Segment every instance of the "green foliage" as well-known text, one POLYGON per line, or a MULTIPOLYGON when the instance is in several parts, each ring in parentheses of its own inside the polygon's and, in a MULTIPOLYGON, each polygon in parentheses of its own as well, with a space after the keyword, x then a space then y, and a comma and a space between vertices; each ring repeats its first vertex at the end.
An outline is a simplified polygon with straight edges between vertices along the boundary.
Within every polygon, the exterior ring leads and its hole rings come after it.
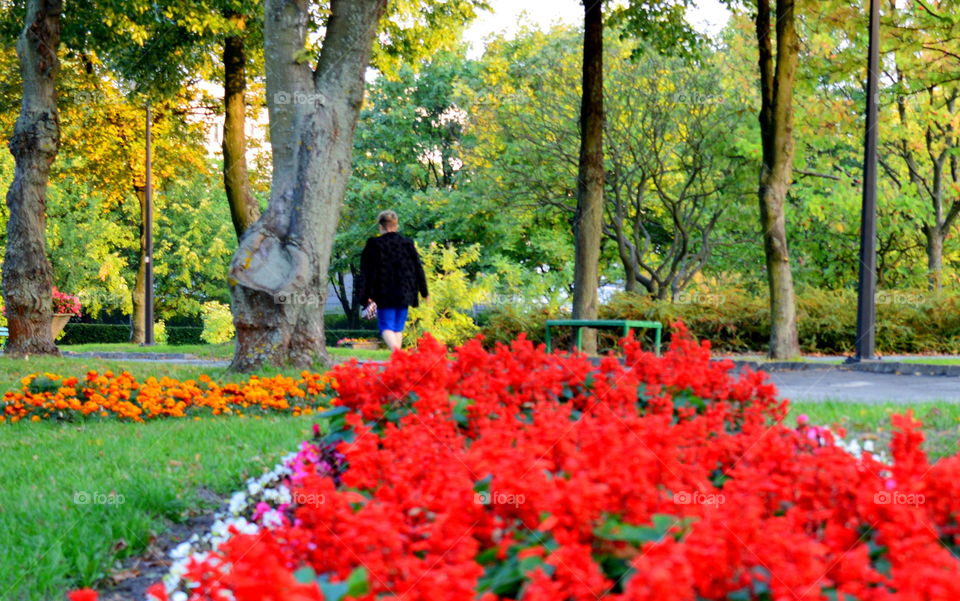
POLYGON ((164 320, 158 320, 154 325, 154 337, 156 344, 161 345, 166 345, 168 342, 168 336, 166 328, 166 324, 164 320))
POLYGON ((475 306, 488 300, 492 289, 493 280, 489 276, 479 275, 472 277, 465 270, 479 259, 480 247, 476 245, 457 250, 453 245, 444 247, 432 243, 421 255, 430 294, 430 302, 421 302, 419 307, 411 308, 409 313, 410 325, 410 335, 417 339, 426 331, 439 341, 452 346, 461 344, 480 331, 469 313, 475 306))
POLYGON ((173 345, 195 345, 205 343, 201 337, 203 331, 203 327, 179 326, 171 326, 166 328, 167 332, 168 344, 173 345))
POLYGON ((227 342, 233 339, 235 335, 235 330, 231 312, 229 306, 216 301, 208 301, 202 305, 201 311, 203 322, 203 327, 201 335, 201 339, 206 342, 212 344, 218 344, 227 342))
MULTIPOLYGON (((498 343, 508 344, 522 334, 528 339, 538 344, 545 342, 545 323, 547 319, 556 319, 569 318, 569 314, 550 308, 532 308, 525 305, 508 304, 484 311, 478 320, 481 326, 481 333, 484 337, 484 344, 491 347, 498 343)), ((553 338, 559 348, 570 343, 570 337, 561 332, 558 337, 553 338)))
POLYGON ((65 326, 63 338, 58 341, 58 345, 66 345, 96 343, 121 343, 128 342, 130 338, 130 326, 121 324, 101 324, 79 323, 69 323, 65 326))
MULTIPOLYGON (((675 300, 657 300, 645 295, 619 294, 600 308, 598 317, 608 319, 629 319, 658 321, 666 325, 682 320, 697 338, 710 341, 713 348, 720 352, 753 352, 765 348, 769 332, 769 306, 767 298, 738 287, 707 288, 700 286, 682 294, 675 300)), ((877 350, 882 354, 911 353, 960 353, 960 292, 933 293, 922 290, 878 292, 877 350)), ((807 353, 848 354, 853 353, 856 336, 856 292, 851 290, 834 291, 805 287, 798 290, 799 337, 802 350, 807 353)), ((526 310, 507 305, 487 311, 482 318, 482 331, 487 343, 508 342, 522 333, 535 342, 543 342, 545 320, 568 317, 561 312, 543 310, 526 310)), ((569 342, 569 333, 559 329, 554 337, 557 348, 564 348, 569 342)), ((606 336, 608 349, 614 345, 614 335, 606 336)))

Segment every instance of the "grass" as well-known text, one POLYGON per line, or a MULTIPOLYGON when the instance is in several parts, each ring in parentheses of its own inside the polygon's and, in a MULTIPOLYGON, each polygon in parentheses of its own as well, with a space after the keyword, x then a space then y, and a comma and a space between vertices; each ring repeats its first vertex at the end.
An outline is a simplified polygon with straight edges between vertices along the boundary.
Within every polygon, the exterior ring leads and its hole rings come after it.
MULTIPOLYGON (((20 379, 28 373, 51 372, 66 376, 81 376, 91 369, 100 372, 111 370, 115 372, 128 371, 141 381, 148 377, 168 376, 180 379, 194 379, 203 373, 220 382, 241 380, 247 377, 227 372, 226 367, 157 362, 128 361, 108 359, 33 356, 27 359, 0 357, 0 392, 20 389, 20 379)), ((233 353, 231 345, 196 345, 141 347, 130 344, 92 344, 65 346, 65 350, 83 351, 136 352, 154 352, 158 353, 181 352, 197 353, 187 349, 214 347, 205 358, 229 358, 233 353), (225 357, 214 355, 223 353, 229 351, 225 357)), ((387 350, 357 350, 346 348, 327 348, 335 360, 354 358, 372 360, 388 360, 391 353, 387 350)), ((260 375, 274 375, 278 373, 295 376, 302 370, 291 368, 265 368, 256 372, 260 375)))
POLYGON ((198 512, 211 509, 210 492, 223 496, 236 489, 245 478, 263 472, 310 434, 310 418, 279 417, 256 419, 167 420, 142 424, 102 422, 78 426, 53 423, 28 423, 5 426, 0 432, 0 482, 4 482, 0 509, 0 599, 32 601, 61 598, 68 588, 93 585, 104 578, 118 559, 143 552, 151 537, 171 522, 181 521, 198 512))
POLYGON ((948 357, 937 357, 927 358, 920 357, 916 358, 902 359, 897 362, 916 364, 939 365, 960 365, 960 358, 948 357))
POLYGON ((799 414, 807 414, 812 424, 835 425, 845 428, 849 436, 854 436, 862 440, 874 440, 878 448, 888 450, 892 430, 890 422, 891 415, 912 410, 915 417, 923 422, 926 440, 924 446, 929 455, 936 458, 952 455, 957 452, 957 444, 960 437, 960 404, 926 402, 906 405, 893 403, 861 404, 833 401, 829 402, 791 402, 787 423, 793 427, 799 414))
POLYGON ((333 357, 345 359, 352 358, 386 361, 390 358, 391 351, 384 349, 372 350, 356 349, 336 347, 328 347, 327 350, 333 357))

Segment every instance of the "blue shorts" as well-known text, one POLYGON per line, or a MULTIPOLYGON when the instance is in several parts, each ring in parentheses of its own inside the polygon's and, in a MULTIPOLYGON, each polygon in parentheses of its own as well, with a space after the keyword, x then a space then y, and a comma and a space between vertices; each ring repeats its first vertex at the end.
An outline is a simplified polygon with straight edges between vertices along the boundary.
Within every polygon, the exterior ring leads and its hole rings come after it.
POLYGON ((407 318, 408 311, 408 307, 377 307, 378 328, 381 333, 386 330, 397 332, 402 332, 407 318))

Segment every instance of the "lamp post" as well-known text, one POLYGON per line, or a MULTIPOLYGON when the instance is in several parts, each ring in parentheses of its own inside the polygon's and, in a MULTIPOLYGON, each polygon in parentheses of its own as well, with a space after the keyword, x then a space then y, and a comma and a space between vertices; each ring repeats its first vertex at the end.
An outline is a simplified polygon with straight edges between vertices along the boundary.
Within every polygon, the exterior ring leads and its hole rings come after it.
POLYGON ((152 235, 153 223, 152 182, 152 167, 151 110, 149 102, 146 107, 145 158, 145 217, 144 221, 145 235, 144 261, 145 275, 144 324, 144 346, 154 346, 154 328, 153 309, 154 301, 153 268, 152 256, 153 252, 153 239, 152 235))
POLYGON ((857 325, 856 354, 851 361, 875 360, 876 320, 876 230, 877 145, 879 53, 879 1, 870 0, 868 69, 862 203, 857 325))

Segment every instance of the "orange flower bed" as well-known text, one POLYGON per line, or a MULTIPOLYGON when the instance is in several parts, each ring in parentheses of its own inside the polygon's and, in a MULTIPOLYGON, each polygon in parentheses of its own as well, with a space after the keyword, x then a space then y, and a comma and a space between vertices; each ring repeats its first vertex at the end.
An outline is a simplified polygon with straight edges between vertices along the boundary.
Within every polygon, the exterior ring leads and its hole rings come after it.
POLYGON ((6 392, 0 404, 0 422, 37 421, 45 420, 74 421, 102 418, 142 422, 147 420, 166 417, 191 417, 198 419, 204 415, 231 415, 240 417, 270 413, 310 414, 317 410, 326 408, 336 392, 337 384, 329 375, 303 371, 298 379, 280 375, 269 377, 251 376, 246 382, 219 384, 206 375, 183 381, 166 377, 158 379, 151 377, 140 383, 127 371, 119 373, 89 371, 83 380, 51 373, 31 374, 21 379, 22 390, 6 392))

